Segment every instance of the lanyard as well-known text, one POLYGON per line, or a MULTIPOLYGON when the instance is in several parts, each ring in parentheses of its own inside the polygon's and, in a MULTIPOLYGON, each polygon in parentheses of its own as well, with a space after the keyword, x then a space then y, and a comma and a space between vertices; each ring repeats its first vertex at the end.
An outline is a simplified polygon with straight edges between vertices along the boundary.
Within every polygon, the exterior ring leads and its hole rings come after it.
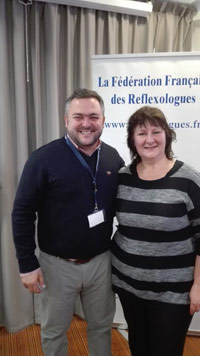
POLYGON ((91 169, 85 160, 80 153, 76 148, 68 137, 65 137, 67 145, 69 146, 84 168, 87 169, 92 179, 93 189, 94 194, 94 198, 95 206, 94 211, 98 211, 97 196, 97 191, 96 178, 99 165, 100 153, 100 146, 98 149, 96 166, 95 173, 94 175, 91 169))

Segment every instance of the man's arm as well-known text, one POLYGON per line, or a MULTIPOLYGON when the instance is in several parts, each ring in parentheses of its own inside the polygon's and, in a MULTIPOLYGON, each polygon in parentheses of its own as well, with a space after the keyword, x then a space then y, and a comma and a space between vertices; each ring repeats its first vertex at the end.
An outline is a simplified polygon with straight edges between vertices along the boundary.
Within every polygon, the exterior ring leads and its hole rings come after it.
POLYGON ((37 155, 32 155, 26 163, 23 170, 18 187, 14 203, 12 214, 12 221, 13 235, 20 272, 22 274, 31 272, 36 270, 40 267, 35 252, 36 247, 35 238, 35 223, 39 206, 42 196, 43 188, 45 184, 40 163, 37 159, 37 155))

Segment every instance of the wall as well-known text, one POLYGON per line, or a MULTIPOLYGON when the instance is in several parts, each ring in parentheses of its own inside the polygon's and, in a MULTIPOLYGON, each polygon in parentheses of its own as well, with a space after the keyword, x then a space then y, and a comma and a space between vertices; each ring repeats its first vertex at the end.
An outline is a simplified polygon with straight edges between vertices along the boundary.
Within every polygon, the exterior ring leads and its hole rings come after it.
POLYGON ((200 10, 198 14, 194 19, 193 29, 192 46, 192 50, 195 51, 200 51, 200 10))

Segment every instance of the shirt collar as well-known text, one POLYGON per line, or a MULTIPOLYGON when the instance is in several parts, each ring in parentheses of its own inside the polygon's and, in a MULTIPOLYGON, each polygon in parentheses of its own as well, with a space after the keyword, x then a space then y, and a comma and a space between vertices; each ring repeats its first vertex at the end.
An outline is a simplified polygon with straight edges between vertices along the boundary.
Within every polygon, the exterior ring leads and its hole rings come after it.
POLYGON ((101 144, 102 143, 100 139, 98 139, 96 147, 89 153, 85 150, 77 145, 71 138, 67 133, 65 137, 67 137, 72 143, 76 148, 78 150, 88 156, 92 156, 93 153, 100 148, 101 144))

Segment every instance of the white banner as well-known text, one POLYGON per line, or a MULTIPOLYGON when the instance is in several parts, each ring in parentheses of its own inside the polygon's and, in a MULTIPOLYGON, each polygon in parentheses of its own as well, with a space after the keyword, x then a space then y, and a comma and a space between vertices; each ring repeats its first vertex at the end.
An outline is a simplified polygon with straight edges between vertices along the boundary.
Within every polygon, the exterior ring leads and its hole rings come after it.
POLYGON ((131 162, 126 143, 126 123, 131 114, 144 105, 150 105, 159 107, 164 113, 167 118, 169 125, 175 129, 177 136, 177 141, 173 145, 173 149, 176 157, 190 164, 200 171, 200 161, 199 157, 200 145, 200 52, 185 53, 162 53, 126 55, 118 55, 112 56, 108 55, 92 57, 92 67, 93 87, 103 98, 105 102, 106 114, 106 120, 102 138, 105 142, 109 143, 117 148, 127 163, 131 162))
MULTIPOLYGON (((104 99, 106 112, 106 119, 102 139, 106 142, 117 148, 119 152, 123 157, 128 165, 130 161, 130 155, 126 143, 126 123, 131 114, 143 105, 150 105, 158 107, 164 112, 170 126, 175 129, 177 136, 177 141, 173 145, 173 150, 176 158, 188 163, 200 171, 200 161, 199 157, 200 151, 200 52, 188 52, 184 53, 161 53, 145 54, 92 56, 92 67, 93 89, 97 91, 104 99)), ((200 333, 200 313, 196 313, 194 317, 189 329, 190 333, 200 333)), ((124 322, 123 314, 118 306, 114 321, 120 324, 124 322)))

